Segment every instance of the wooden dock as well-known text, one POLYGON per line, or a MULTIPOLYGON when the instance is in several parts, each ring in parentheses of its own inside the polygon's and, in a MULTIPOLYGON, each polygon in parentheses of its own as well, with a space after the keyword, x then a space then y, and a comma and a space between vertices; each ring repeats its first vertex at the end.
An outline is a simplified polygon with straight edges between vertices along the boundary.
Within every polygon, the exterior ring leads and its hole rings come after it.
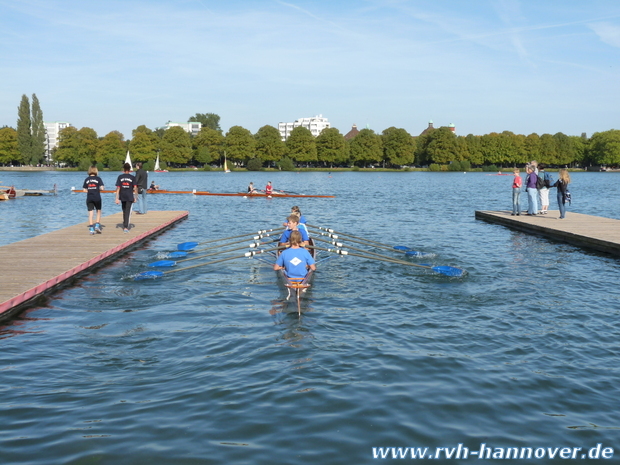
POLYGON ((103 217, 101 222, 103 233, 90 236, 86 222, 0 247, 0 263, 4 264, 0 287, 0 321, 19 312, 38 298, 68 284, 70 280, 94 267, 102 264, 157 235, 188 217, 188 211, 150 211, 145 215, 132 214, 130 233, 123 233, 122 224, 122 212, 103 217))
POLYGON ((615 255, 620 255, 620 220, 588 215, 567 211, 565 219, 559 219, 559 210, 550 211, 547 215, 528 216, 523 213, 519 216, 511 216, 511 211, 475 211, 475 218, 492 223, 499 224, 517 230, 546 237, 555 240, 590 249, 615 255))

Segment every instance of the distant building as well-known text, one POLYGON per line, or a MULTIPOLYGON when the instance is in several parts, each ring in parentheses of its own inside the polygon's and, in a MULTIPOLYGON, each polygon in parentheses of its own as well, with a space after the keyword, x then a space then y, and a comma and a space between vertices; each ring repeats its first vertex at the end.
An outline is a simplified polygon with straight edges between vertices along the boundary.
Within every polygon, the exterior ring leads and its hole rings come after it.
POLYGON ((58 146, 59 132, 63 129, 67 127, 71 126, 71 124, 67 122, 43 122, 46 133, 46 146, 45 157, 47 161, 51 161, 52 150, 58 146))
MULTIPOLYGON (((428 124, 428 127, 420 133, 420 136, 422 136, 435 129, 433 125, 433 121, 431 119, 428 124)), ((455 133, 455 125, 452 123, 451 122, 448 126, 450 130, 454 133, 455 133)))
POLYGON ((304 127, 310 131, 314 137, 317 137, 323 129, 331 127, 329 121, 321 115, 316 115, 318 116, 297 119, 295 122, 291 123, 280 122, 277 126, 283 141, 287 140, 287 139, 294 128, 299 127, 304 127))
POLYGON ((202 125, 200 122, 174 122, 168 121, 165 126, 161 128, 167 130, 173 127, 180 127, 190 134, 190 135, 195 136, 200 132, 202 125))
POLYGON ((352 139, 359 134, 360 131, 357 128, 356 124, 353 124, 352 129, 344 136, 345 140, 350 140, 352 139))

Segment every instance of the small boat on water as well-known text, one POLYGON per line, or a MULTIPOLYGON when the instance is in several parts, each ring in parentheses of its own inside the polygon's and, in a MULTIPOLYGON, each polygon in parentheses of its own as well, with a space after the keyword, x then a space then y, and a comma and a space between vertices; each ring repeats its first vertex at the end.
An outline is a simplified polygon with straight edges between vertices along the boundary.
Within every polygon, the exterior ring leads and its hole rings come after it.
POLYGON ((0 202, 1 200, 5 200, 14 199, 17 195, 16 191, 14 187, 14 186, 0 186, 0 202))
POLYGON ((227 163, 226 156, 224 153, 224 163, 223 168, 225 173, 229 173, 231 172, 228 168, 227 163))
POLYGON ((130 153, 128 149, 126 156, 125 163, 129 163, 130 167, 130 171, 133 171, 133 169, 131 161, 130 154, 130 153))
MULTIPOLYGON (((193 190, 189 191, 161 190, 148 189, 146 193, 153 194, 190 194, 204 196, 223 196, 246 197, 260 197, 273 198, 277 197, 288 198, 336 198, 332 195, 310 195, 294 194, 275 192, 268 196, 267 194, 259 192, 253 193, 242 192, 234 193, 215 193, 207 191, 199 191, 193 190)), ((77 189, 72 186, 72 192, 76 193, 83 192, 83 189, 77 189)), ((102 190, 101 193, 115 193, 115 190, 102 190)))

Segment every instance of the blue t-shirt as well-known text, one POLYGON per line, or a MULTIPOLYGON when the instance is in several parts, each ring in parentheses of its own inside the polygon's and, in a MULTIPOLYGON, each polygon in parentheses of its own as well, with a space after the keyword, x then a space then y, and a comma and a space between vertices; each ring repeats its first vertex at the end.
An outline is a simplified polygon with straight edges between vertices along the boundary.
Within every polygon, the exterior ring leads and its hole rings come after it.
POLYGON ((117 177, 116 187, 120 187, 119 196, 119 200, 124 201, 134 201, 134 186, 136 185, 134 176, 130 174, 124 173, 117 177))
POLYGON ((104 184, 100 177, 93 175, 86 178, 83 184, 83 189, 87 189, 87 195, 86 202, 97 202, 101 201, 100 189, 102 188, 104 184))
MULTIPOLYGON (((292 232, 292 230, 288 229, 286 230, 285 230, 281 237, 279 241, 280 243, 284 243, 289 242, 290 235, 292 232)), ((298 230, 301 234, 302 238, 302 241, 308 241, 309 237, 306 229, 304 228, 298 228, 298 230)))
POLYGON ((275 264, 284 267, 287 275, 292 278, 302 278, 306 276, 307 272, 307 265, 311 265, 315 264, 315 260, 305 248, 289 248, 281 252, 275 264))

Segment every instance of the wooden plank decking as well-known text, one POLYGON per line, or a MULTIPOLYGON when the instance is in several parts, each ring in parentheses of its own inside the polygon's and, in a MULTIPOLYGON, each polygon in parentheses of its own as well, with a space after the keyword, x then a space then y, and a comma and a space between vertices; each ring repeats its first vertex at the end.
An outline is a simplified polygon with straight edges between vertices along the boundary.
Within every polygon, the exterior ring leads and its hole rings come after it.
POLYGON ((546 215, 529 216, 522 214, 518 216, 511 216, 511 211, 475 211, 475 218, 489 222, 503 225, 516 230, 539 235, 574 245, 620 256, 620 220, 581 214, 568 211, 564 219, 559 220, 559 210, 551 211, 546 215))
POLYGON ((90 236, 88 232, 88 223, 86 222, 0 247, 0 262, 6 266, 0 282, 0 321, 18 312, 35 299, 56 289, 77 275, 116 256, 162 232, 188 217, 188 211, 150 211, 145 215, 132 215, 130 233, 123 233, 122 224, 122 212, 103 217, 101 222, 103 233, 90 236))

